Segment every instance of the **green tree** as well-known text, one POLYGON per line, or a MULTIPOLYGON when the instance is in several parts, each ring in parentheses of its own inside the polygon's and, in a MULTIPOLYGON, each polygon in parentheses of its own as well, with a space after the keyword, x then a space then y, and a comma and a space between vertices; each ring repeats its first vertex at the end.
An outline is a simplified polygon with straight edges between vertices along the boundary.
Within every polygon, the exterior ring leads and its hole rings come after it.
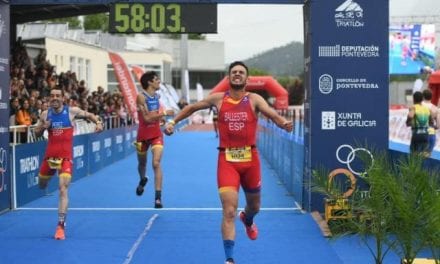
POLYGON ((250 69, 249 67, 249 76, 264 76, 269 75, 271 74, 267 71, 262 69, 256 68, 251 67, 250 69))
POLYGON ((68 17, 66 18, 59 18, 47 20, 45 20, 45 22, 56 23, 68 23, 69 27, 69 29, 76 28, 80 28, 81 26, 81 22, 79 19, 79 17, 68 17))
MULTIPOLYGON (((189 34, 188 35, 188 39, 195 40, 206 40, 206 35, 195 33, 191 33, 189 34)), ((172 39, 179 39, 181 38, 181 34, 165 34, 166 37, 172 39)))
POLYGON ((108 13, 98 13, 100 14, 86 15, 84 18, 84 23, 83 25, 85 30, 100 30, 104 32, 108 32, 109 20, 109 18, 108 13))

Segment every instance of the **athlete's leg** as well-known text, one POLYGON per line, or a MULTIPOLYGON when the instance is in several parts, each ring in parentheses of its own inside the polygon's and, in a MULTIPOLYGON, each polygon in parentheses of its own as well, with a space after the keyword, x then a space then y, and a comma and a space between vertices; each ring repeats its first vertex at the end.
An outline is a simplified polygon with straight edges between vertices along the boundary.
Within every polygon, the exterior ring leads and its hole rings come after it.
POLYGON ((65 240, 65 234, 64 230, 68 206, 68 188, 70 184, 71 180, 72 165, 72 161, 68 160, 64 160, 62 164, 62 168, 59 172, 59 194, 58 217, 58 223, 55 235, 55 239, 60 240, 65 240))
POLYGON ((220 192, 220 197, 222 205, 222 218, 221 229, 223 242, 224 246, 225 256, 226 260, 233 260, 233 251, 235 243, 235 237, 236 233, 235 228, 235 221, 236 213, 238 205, 238 193, 235 189, 231 188, 225 189, 220 192))
POLYGON ((217 180, 222 208, 222 218, 221 229, 225 254, 225 258, 229 263, 233 263, 233 253, 235 242, 235 222, 236 212, 238 205, 238 192, 240 184, 240 176, 232 164, 226 161, 224 151, 219 151, 218 165, 217 180))
POLYGON ((161 166, 161 161, 163 150, 163 146, 162 144, 152 145, 152 165, 154 173, 155 185, 155 208, 162 208, 161 194, 162 188, 163 174, 161 166))
POLYGON ((47 187, 48 183, 54 174, 55 172, 55 170, 51 169, 48 164, 46 160, 43 160, 43 162, 41 165, 38 177, 38 184, 40 189, 44 189, 47 187))
POLYGON ((146 176, 146 171, 147 155, 147 151, 148 145, 144 142, 136 142, 136 144, 140 144, 140 146, 138 145, 137 149, 138 169, 139 179, 140 177, 139 183, 136 189, 136 194, 139 195, 139 196, 143 194, 144 190, 144 187, 149 179, 146 176))
POLYGON ((246 204, 244 212, 245 213, 244 220, 246 226, 251 226, 253 223, 253 219, 255 216, 260 210, 261 199, 261 195, 260 192, 256 193, 245 192, 246 202, 246 204))
POLYGON ((146 178, 146 169, 147 155, 146 151, 139 151, 138 153, 137 151, 138 167, 138 173, 141 181, 144 178, 146 178))
POLYGON ((59 206, 58 210, 59 216, 59 222, 64 223, 66 214, 67 214, 68 204, 68 188, 70 184, 71 180, 71 176, 69 174, 65 174, 61 173, 59 177, 59 206))
POLYGON ((240 219, 244 224, 246 228, 246 232, 249 238, 253 240, 257 239, 258 233, 258 228, 254 222, 254 218, 256 214, 260 211, 261 201, 261 179, 260 162, 258 152, 255 150, 253 150, 253 159, 245 173, 242 176, 241 180, 241 184, 245 193, 246 201, 245 211, 240 213, 240 219))

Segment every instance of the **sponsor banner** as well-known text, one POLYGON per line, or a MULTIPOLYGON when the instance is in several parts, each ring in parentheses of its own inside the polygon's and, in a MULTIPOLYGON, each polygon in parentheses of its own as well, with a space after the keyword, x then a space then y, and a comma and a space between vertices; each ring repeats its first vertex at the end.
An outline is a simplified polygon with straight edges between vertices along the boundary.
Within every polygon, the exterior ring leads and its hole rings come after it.
MULTIPOLYGON (((46 192, 38 187, 38 177, 39 169, 43 161, 45 150, 47 145, 46 141, 29 144, 20 144, 15 146, 15 174, 16 194, 17 202, 16 206, 19 207, 36 199, 43 196, 46 192)), ((55 175, 55 179, 52 179, 48 187, 48 191, 55 191, 58 181, 58 179, 55 175)))
POLYGON ((11 180, 11 168, 9 140, 9 88, 10 76, 9 72, 10 42, 9 38, 10 38, 9 30, 10 26, 10 6, 2 2, 0 4, 0 212, 9 209, 11 206, 11 190, 10 186, 11 180))
MULTIPOLYGON (((346 169, 355 175, 359 175, 366 170, 361 163, 359 157, 362 153, 371 154, 370 148, 381 149, 388 148, 388 93, 388 0, 330 0, 326 1, 312 1, 309 5, 310 24, 306 26, 306 82, 307 96, 305 108, 306 113, 305 124, 305 159, 307 166, 305 176, 310 178, 310 171, 323 166, 330 171, 340 168, 346 169), (313 39, 309 36, 313 32, 313 39)), ((308 209, 322 211, 323 199, 317 195, 313 195, 308 209)))
POLYGON ((88 144, 88 140, 89 136, 86 134, 84 135, 79 135, 74 137, 73 144, 73 179, 77 180, 84 177, 88 175, 88 161, 89 157, 88 152, 89 151, 88 144))
POLYGON ((109 56, 113 66, 115 75, 119 83, 119 88, 123 96, 125 104, 126 104, 131 116, 133 116, 136 121, 137 119, 137 109, 136 105, 137 89, 129 69, 122 57, 115 53, 109 52, 109 56))
MULTIPOLYGON (((128 127, 105 131, 100 133, 94 133, 75 136, 73 144, 73 155, 74 159, 73 164, 74 168, 72 181, 75 181, 97 171, 106 165, 110 165, 116 160, 115 157, 121 159, 134 152, 130 139, 129 151, 125 151, 124 142, 124 136, 126 131, 131 138, 132 132, 136 127, 128 127), (106 157, 108 147, 112 156, 106 157), (113 153, 119 153, 114 156, 113 153), (108 142, 112 142, 110 146, 108 142)), ((43 159, 47 144, 47 140, 33 143, 16 145, 13 152, 15 156, 15 167, 14 176, 16 180, 16 198, 18 207, 57 190, 58 188, 58 178, 56 174, 50 182, 47 190, 40 190, 38 187, 38 173, 43 159)), ((0 149, 0 167, 3 160, 0 149)), ((2 186, 9 190, 9 183, 2 186)))

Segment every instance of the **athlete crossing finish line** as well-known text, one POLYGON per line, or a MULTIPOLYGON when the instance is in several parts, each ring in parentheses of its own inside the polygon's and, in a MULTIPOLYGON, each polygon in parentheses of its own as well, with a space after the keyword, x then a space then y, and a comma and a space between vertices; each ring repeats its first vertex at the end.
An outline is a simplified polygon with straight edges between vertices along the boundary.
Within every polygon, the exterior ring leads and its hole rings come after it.
POLYGON ((77 107, 70 107, 63 104, 64 98, 63 90, 59 87, 55 87, 50 92, 50 108, 42 113, 35 128, 35 135, 38 137, 42 136, 45 130, 48 129, 48 143, 44 158, 39 171, 39 187, 44 190, 52 177, 58 170, 59 184, 59 196, 58 223, 54 238, 58 240, 65 240, 65 224, 68 205, 68 187, 71 181, 73 160, 72 152, 73 146, 73 119, 78 118, 87 119, 93 121, 96 125, 96 131, 98 132, 103 130, 102 122, 99 117, 91 113, 85 111, 77 107))
POLYGON ((235 241, 235 220, 238 203, 238 192, 241 185, 245 193, 246 201, 245 209, 239 213, 239 218, 244 225, 248 237, 252 240, 257 239, 258 230, 253 218, 260 211, 261 195, 261 172, 259 155, 256 146, 256 135, 259 111, 281 128, 289 132, 293 131, 293 122, 287 120, 281 116, 259 95, 245 90, 248 77, 248 68, 243 62, 237 61, 230 64, 228 74, 230 87, 228 91, 211 94, 203 100, 187 106, 176 115, 175 119, 168 122, 165 128, 165 134, 170 135, 174 133, 174 125, 199 110, 215 107, 219 108, 218 117, 219 139, 220 143, 219 147, 217 179, 218 187, 223 213, 221 229, 226 260, 226 264, 234 264, 233 252, 235 241))
POLYGON ((142 91, 138 94, 136 102, 137 104, 139 120, 139 125, 136 142, 134 144, 137 150, 138 166, 138 171, 140 179, 135 193, 140 196, 144 193, 144 188, 148 181, 146 174, 147 152, 151 145, 152 159, 152 164, 154 172, 155 188, 155 196, 154 207, 158 209, 163 208, 162 199, 162 182, 163 174, 160 164, 163 151, 163 136, 160 125, 161 120, 167 116, 175 115, 173 110, 163 110, 160 103, 160 97, 157 92, 160 88, 160 80, 156 72, 152 71, 148 71, 143 74, 140 80, 142 87, 142 91))

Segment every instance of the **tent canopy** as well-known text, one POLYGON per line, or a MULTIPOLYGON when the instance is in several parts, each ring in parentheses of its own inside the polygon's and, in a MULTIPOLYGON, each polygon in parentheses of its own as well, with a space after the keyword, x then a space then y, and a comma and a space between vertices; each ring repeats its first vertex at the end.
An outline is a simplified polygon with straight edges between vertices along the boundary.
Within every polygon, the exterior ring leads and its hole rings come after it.
POLYGON ((428 80, 429 84, 440 84, 440 70, 437 70, 430 74, 430 75, 428 80))

